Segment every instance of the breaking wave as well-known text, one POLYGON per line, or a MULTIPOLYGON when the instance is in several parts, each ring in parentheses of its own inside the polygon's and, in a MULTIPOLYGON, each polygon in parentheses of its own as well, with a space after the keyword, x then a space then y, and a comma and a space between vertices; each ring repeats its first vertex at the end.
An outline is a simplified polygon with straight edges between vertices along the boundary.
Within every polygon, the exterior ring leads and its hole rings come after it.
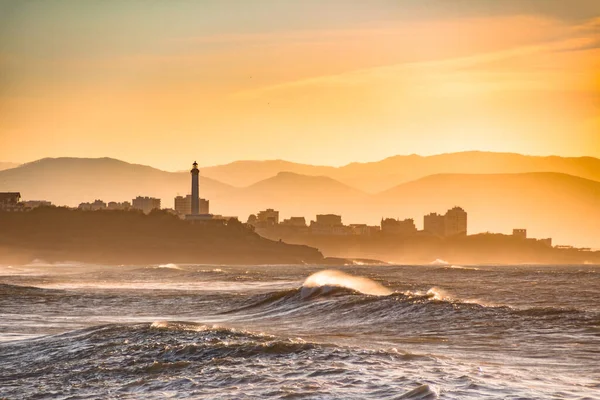
POLYGON ((440 266, 438 265, 445 266, 449 265, 450 264, 446 261, 441 259, 437 259, 431 262, 430 261, 430 265, 435 265, 440 266))
MULTIPOLYGON (((13 277, 0 284, 0 310, 7 310, 0 334, 0 398, 31 398, 44 390, 43 396, 55 398, 229 398, 266 398, 423 399, 477 399, 485 397, 549 398, 559 392, 568 397, 585 398, 585 392, 599 388, 593 379, 600 315, 597 307, 587 308, 584 298, 594 300, 591 287, 565 286, 563 295, 573 297, 583 290, 578 301, 552 301, 544 294, 563 294, 554 290, 558 278, 551 272, 538 279, 538 270, 504 269, 502 273, 517 283, 509 295, 493 296, 494 292, 506 290, 510 280, 483 286, 488 275, 500 272, 460 272, 449 266, 410 270, 385 267, 385 275, 370 268, 348 268, 382 277, 377 281, 336 271, 300 272, 295 269, 236 269, 231 267, 166 264, 163 270, 156 264, 118 269, 113 276, 102 270, 83 275, 79 270, 70 278, 63 272, 52 280, 47 277, 13 277), (512 304, 514 308, 488 304, 468 297, 479 297, 512 304), (115 283, 142 290, 114 290, 115 283), (147 290, 151 288, 189 288, 193 290, 147 290), (528 281, 535 281, 544 288, 529 288, 528 281), (513 301, 519 295, 527 301, 513 301), (526 375, 529 368, 537 374, 526 375)), ((576 268, 563 271, 558 282, 592 281, 597 269, 576 268)))
MULTIPOLYGON (((241 304, 221 313, 232 316, 235 321, 266 321, 284 321, 293 326, 296 321, 302 321, 313 330, 326 326, 329 330, 338 325, 341 332, 351 326, 353 331, 368 334, 372 332, 388 332, 392 335, 397 331, 398 326, 411 327, 435 325, 441 323, 451 328, 455 325, 460 327, 466 320, 495 321, 499 324, 521 324, 524 318, 555 318, 567 324, 578 323, 587 326, 595 321, 589 317, 576 311, 553 308, 536 308, 520 310, 508 306, 488 303, 478 299, 460 298, 442 289, 435 287, 422 291, 393 292, 389 289, 371 280, 333 271, 322 271, 308 277, 302 287, 260 294, 249 297, 241 304)), ((483 331, 486 325, 481 324, 483 331)))
POLYGON ((505 307, 500 305, 490 303, 477 299, 466 299, 457 297, 453 295, 447 291, 436 287, 432 287, 426 291, 405 291, 404 294, 410 298, 418 297, 429 299, 434 301, 454 303, 474 304, 479 305, 485 307, 505 307))
POLYGON ((380 284, 368 278, 353 276, 343 272, 335 270, 325 270, 313 274, 306 279, 301 289, 301 296, 304 298, 313 296, 315 292, 320 293, 326 293, 337 288, 345 288, 359 293, 376 296, 386 296, 392 294, 392 291, 380 284))
POLYGON ((182 268, 177 265, 172 263, 167 263, 169 264, 162 264, 157 266, 156 268, 163 269, 169 269, 182 270, 182 268))
POLYGON ((450 313, 461 313, 467 310, 477 313, 484 313, 481 318, 489 318, 491 313, 508 313, 514 315, 565 315, 565 310, 561 308, 541 308, 517 309, 506 305, 493 303, 476 298, 463 298, 438 287, 432 287, 426 290, 410 290, 402 292, 394 291, 366 277, 354 276, 336 270, 324 270, 311 275, 306 279, 301 287, 260 294, 249 297, 241 305, 235 306, 220 314, 243 314, 250 309, 256 312, 249 315, 253 318, 262 317, 266 318, 281 315, 288 317, 301 314, 305 317, 311 313, 316 320, 320 317, 327 318, 328 313, 342 314, 361 324, 372 323, 374 319, 380 319, 385 325, 400 315, 403 319, 411 312, 420 315, 442 315, 450 313), (318 302, 317 300, 332 300, 327 302, 318 302), (354 310, 347 314, 345 310, 354 310))
POLYGON ((477 271, 481 269, 478 268, 476 267, 469 267, 456 265, 452 265, 448 268, 454 269, 469 270, 477 271))

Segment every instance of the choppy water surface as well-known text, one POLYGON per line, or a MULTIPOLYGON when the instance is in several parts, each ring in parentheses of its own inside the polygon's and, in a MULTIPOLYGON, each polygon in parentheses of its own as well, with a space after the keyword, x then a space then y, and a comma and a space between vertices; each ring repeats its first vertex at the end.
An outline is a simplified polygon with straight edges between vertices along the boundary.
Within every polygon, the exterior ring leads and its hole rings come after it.
POLYGON ((0 398, 145 398, 422 399, 600 399, 600 266, 476 266, 341 266, 334 273, 317 266, 204 266, 190 265, 132 266, 46 265, 39 263, 21 267, 0 266, 0 398))

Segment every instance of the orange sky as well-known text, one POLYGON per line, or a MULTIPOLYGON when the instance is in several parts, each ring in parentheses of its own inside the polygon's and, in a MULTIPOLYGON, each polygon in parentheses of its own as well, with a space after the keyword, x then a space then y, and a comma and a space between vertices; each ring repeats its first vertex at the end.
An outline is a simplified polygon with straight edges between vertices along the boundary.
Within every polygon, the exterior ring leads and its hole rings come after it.
POLYGON ((186 169, 191 158, 206 166, 241 159, 281 159, 318 164, 339 165, 354 161, 371 161, 397 154, 430 154, 466 150, 510 151, 531 154, 588 155, 600 157, 600 2, 593 0, 566 1, 560 0, 465 0, 451 7, 443 0, 308 1, 302 2, 267 0, 260 2, 229 1, 77 2, 66 1, 0 2, 0 161, 26 162, 48 156, 111 157, 171 170, 186 169))

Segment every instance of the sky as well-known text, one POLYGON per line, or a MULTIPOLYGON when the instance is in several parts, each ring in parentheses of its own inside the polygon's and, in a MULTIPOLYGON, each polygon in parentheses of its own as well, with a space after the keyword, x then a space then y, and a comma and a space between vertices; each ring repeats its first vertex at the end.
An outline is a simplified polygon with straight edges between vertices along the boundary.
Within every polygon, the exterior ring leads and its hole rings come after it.
POLYGON ((328 1, 242 0, 156 0, 138 1, 86 0, 0 1, 0 161, 27 162, 46 157, 111 157, 170 170, 185 170, 194 159, 203 167, 243 159, 280 159, 322 165, 341 165, 355 161, 372 161, 399 154, 427 155, 468 150, 515 152, 527 154, 600 157, 600 0, 332 0, 328 1))

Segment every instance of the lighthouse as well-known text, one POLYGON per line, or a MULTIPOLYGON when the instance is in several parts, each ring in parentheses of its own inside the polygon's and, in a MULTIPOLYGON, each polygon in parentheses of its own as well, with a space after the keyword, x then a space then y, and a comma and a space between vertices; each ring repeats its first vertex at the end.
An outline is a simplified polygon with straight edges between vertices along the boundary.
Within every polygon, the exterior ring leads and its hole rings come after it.
POLYGON ((191 202, 191 215, 199 215, 199 171, 197 162, 195 161, 193 164, 193 169, 190 171, 192 176, 191 202))

